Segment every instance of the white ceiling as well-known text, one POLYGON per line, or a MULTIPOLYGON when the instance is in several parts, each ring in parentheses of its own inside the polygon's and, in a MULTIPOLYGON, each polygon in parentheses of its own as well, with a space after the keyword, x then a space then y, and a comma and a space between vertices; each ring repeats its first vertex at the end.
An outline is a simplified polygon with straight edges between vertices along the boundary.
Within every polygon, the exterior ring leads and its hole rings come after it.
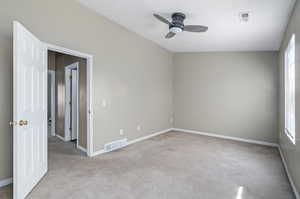
POLYGON ((296 0, 79 0, 80 3, 96 11, 100 14, 136 33, 148 39, 173 52, 192 52, 215 51, 249 51, 272 50, 278 50, 292 9, 296 0), (168 26, 162 23, 153 17, 153 13, 160 14, 169 19, 172 13, 178 11, 187 14, 185 24, 194 24, 205 25, 209 27, 208 33, 194 33, 184 32, 169 40, 163 38, 168 31, 168 26), (250 17, 249 22, 245 24, 241 23, 239 16, 240 11, 250 11, 250 17))

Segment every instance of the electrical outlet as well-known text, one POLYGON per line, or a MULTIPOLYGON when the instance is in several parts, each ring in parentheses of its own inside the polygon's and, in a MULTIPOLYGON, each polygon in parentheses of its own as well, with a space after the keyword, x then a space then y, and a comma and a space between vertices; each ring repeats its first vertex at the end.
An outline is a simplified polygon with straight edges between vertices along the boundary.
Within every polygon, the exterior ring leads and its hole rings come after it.
POLYGON ((119 135, 124 135, 124 130, 122 129, 120 129, 119 133, 121 134, 119 135))
POLYGON ((141 126, 139 124, 137 127, 137 131, 140 131, 141 130, 141 126))

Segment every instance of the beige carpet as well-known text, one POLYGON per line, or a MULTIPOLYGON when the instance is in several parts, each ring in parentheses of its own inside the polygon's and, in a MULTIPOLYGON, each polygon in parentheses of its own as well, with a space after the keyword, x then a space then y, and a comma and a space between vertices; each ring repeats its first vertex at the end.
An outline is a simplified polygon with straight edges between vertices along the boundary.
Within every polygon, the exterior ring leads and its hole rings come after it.
MULTIPOLYGON (((196 135, 175 132, 171 132, 127 147, 123 149, 93 158, 87 158, 77 151, 72 144, 67 144, 55 139, 51 139, 49 145, 49 172, 27 198, 42 199, 52 198, 59 199, 156 199, 295 199, 281 161, 278 150, 274 148, 196 135)), ((0 190, 0 199, 11 196, 11 186, 0 190)))

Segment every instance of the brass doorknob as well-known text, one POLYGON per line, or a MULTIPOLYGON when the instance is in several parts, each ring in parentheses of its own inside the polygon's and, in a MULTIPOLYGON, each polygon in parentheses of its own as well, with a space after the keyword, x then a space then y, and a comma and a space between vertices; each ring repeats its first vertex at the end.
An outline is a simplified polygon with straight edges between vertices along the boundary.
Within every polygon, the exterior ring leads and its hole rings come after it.
POLYGON ((20 120, 19 123, 20 126, 23 126, 28 125, 28 121, 24 120, 20 120))
POLYGON ((28 121, 24 120, 20 120, 19 122, 14 121, 10 121, 9 124, 11 126, 18 126, 16 125, 23 126, 28 125, 28 121))

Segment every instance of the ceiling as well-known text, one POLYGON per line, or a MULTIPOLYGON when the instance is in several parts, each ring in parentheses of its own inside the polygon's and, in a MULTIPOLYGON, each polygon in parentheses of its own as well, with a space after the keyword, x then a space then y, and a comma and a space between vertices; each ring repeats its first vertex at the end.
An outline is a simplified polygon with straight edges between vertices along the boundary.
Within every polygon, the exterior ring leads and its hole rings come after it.
POLYGON ((80 3, 115 22, 173 52, 198 52, 221 51, 255 51, 278 50, 280 46, 289 18, 296 0, 197 0, 101 0, 79 0, 80 3), (183 32, 168 40, 163 37, 168 31, 168 26, 162 23, 153 17, 153 12, 170 19, 172 12, 184 12, 187 16, 184 24, 194 24, 205 25, 209 27, 208 33, 195 33, 183 32), (245 11, 250 12, 250 17, 248 23, 242 23, 239 17, 239 13, 245 11))

